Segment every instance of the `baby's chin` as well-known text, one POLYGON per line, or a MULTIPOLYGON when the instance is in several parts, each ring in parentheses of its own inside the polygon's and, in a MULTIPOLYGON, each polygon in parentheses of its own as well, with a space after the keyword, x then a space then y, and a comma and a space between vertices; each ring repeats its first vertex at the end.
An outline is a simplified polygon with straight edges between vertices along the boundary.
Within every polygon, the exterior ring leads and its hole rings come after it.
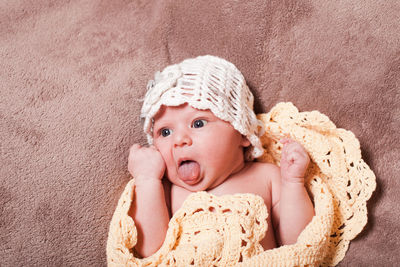
POLYGON ((198 183, 194 184, 190 184, 186 183, 178 178, 179 177, 175 177, 171 179, 170 177, 167 177, 169 181, 170 181, 172 185, 185 189, 191 192, 206 191, 207 189, 207 185, 203 184, 203 180, 200 180, 198 183))
POLYGON ((192 192, 207 191, 213 189, 223 182, 219 182, 221 183, 215 185, 213 184, 207 183, 207 180, 205 179, 201 179, 198 183, 194 184, 190 184, 186 183, 178 178, 174 178, 176 179, 169 179, 172 184, 176 186, 180 187, 189 191, 192 192))
POLYGON ((172 182, 173 185, 180 187, 189 191, 192 192, 207 191, 208 189, 206 185, 202 185, 202 183, 200 182, 196 184, 193 185, 187 184, 181 181, 182 182, 175 183, 177 182, 172 182))

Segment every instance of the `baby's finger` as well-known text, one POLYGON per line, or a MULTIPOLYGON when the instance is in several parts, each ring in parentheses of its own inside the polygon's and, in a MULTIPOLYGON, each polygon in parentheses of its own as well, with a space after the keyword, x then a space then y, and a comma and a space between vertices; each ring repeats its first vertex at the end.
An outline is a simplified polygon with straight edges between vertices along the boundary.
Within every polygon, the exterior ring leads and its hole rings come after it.
POLYGON ((293 151, 289 154, 289 158, 294 160, 299 158, 303 157, 302 153, 299 153, 299 152, 295 150, 293 151))
POLYGON ((153 144, 148 147, 154 150, 158 150, 153 144))
POLYGON ((283 145, 288 144, 292 142, 293 142, 293 140, 289 138, 282 138, 281 140, 280 138, 280 143, 285 144, 283 145))
POLYGON ((285 151, 286 149, 287 153, 293 153, 293 152, 298 150, 298 147, 295 142, 292 142, 290 143, 285 146, 285 151))
POLYGON ((301 147, 297 142, 293 140, 289 140, 288 142, 284 144, 283 148, 283 152, 286 152, 288 154, 292 153, 294 151, 301 150, 301 147))
POLYGON ((132 152, 137 150, 141 148, 141 145, 136 143, 134 144, 130 147, 130 152, 132 152))
POLYGON ((305 151, 301 145, 295 142, 294 142, 290 144, 289 144, 286 149, 287 149, 288 153, 295 153, 293 152, 301 153, 305 153, 305 151))
POLYGON ((132 145, 131 148, 141 148, 141 145, 138 143, 136 143, 132 145))

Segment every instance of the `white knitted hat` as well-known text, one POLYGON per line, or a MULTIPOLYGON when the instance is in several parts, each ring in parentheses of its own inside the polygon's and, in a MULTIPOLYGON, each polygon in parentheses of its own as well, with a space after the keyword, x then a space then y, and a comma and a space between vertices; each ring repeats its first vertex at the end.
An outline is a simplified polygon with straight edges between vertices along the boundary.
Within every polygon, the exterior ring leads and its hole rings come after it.
POLYGON ((222 120, 229 122, 235 129, 248 138, 252 146, 246 153, 246 159, 249 160, 261 156, 264 152, 259 138, 264 132, 263 126, 257 118, 253 110, 253 96, 249 89, 241 72, 231 63, 221 58, 208 55, 190 59, 187 59, 180 63, 166 67, 161 73, 157 72, 154 80, 149 81, 141 112, 141 117, 144 118, 144 131, 147 135, 148 143, 152 144, 153 140, 152 133, 153 118, 162 105, 169 106, 178 106, 182 104, 187 103, 194 108, 202 110, 210 110, 214 115, 222 120))

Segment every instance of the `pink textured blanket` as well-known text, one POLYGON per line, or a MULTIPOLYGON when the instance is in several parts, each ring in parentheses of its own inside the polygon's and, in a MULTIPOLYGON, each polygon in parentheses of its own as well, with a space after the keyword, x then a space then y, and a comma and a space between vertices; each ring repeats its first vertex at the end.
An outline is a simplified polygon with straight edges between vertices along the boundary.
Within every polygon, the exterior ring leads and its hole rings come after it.
POLYGON ((105 246, 111 217, 124 186, 130 179, 126 166, 129 146, 136 142, 145 143, 145 138, 138 115, 147 82, 155 71, 189 57, 210 54, 222 57, 234 63, 243 73, 255 96, 257 113, 267 112, 278 102, 291 100, 301 111, 318 110, 327 115, 339 127, 353 131, 360 141, 363 157, 377 176, 377 189, 368 204, 369 222, 366 228, 352 243, 340 266, 392 266, 400 262, 400 255, 392 250, 400 246, 399 227, 400 207, 399 162, 400 93, 400 2, 395 0, 381 1, 368 0, 342 1, 305 0, 271 1, 190 1, 149 1, 133 0, 99 1, 16 0, 0 2, 0 262, 0 266, 102 266, 106 264, 105 246))

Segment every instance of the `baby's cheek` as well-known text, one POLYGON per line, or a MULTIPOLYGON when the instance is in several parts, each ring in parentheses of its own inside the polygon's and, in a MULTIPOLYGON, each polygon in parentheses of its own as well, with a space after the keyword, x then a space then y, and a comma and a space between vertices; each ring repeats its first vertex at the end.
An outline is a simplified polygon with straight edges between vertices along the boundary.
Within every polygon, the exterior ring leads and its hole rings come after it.
POLYGON ((173 177, 173 175, 175 172, 175 164, 170 163, 172 162, 166 161, 166 173, 167 177, 173 177))
POLYGON ((165 163, 167 164, 170 159, 170 157, 168 152, 168 148, 165 143, 159 142, 155 142, 154 144, 155 148, 159 151, 165 163))

